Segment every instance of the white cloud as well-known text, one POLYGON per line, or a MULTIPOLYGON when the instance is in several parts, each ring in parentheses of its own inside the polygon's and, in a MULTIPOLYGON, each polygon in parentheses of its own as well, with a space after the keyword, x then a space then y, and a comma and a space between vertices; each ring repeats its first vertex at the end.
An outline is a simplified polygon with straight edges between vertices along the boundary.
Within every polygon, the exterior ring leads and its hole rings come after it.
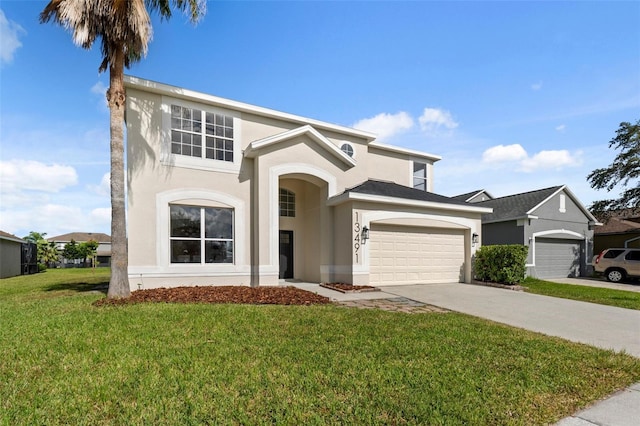
POLYGON ((106 172, 103 176, 99 185, 87 185, 87 189, 101 196, 110 196, 110 172, 106 172))
POLYGON ((519 144, 514 144, 510 145, 499 145, 489 148, 483 152, 482 157, 483 162, 488 163, 495 163, 504 162, 519 161, 527 158, 527 153, 523 147, 519 144))
POLYGON ((555 127, 556 132, 557 131, 560 132, 564 132, 566 128, 566 125, 564 124, 562 124, 555 127))
POLYGON ((531 85, 531 89, 534 91, 538 91, 542 89, 543 85, 543 82, 541 81, 538 82, 531 85))
POLYGON ((422 130, 427 131, 435 131, 442 127, 451 130, 459 126, 458 124, 453 118, 449 111, 433 108, 425 108, 422 115, 420 116, 419 121, 422 130))
POLYGON ((414 122, 411 116, 405 112, 399 112, 395 114, 381 113, 371 118, 363 119, 353 124, 352 127, 374 133, 380 141, 409 129, 413 127, 414 122))
POLYGON ((99 81, 91 87, 90 92, 98 98, 98 110, 104 113, 109 113, 108 103, 106 97, 106 92, 108 88, 102 81, 99 81))
POLYGON ((69 186, 78 184, 78 176, 74 167, 55 164, 49 165, 36 161, 12 159, 8 161, 0 161, 0 185, 2 189, 2 193, 18 192, 24 190, 35 190, 45 192, 57 192, 69 186))
POLYGON ((568 167, 574 167, 582 164, 582 151, 577 151, 573 153, 567 150, 544 150, 530 156, 520 144, 514 144, 510 145, 499 145, 489 148, 483 152, 482 157, 483 163, 490 164, 494 166, 500 163, 516 163, 518 166, 517 170, 523 172, 530 172, 538 170, 543 170, 554 169, 559 170, 568 167))
POLYGON ((90 89, 91 93, 102 96, 105 96, 107 88, 102 81, 99 81, 93 85, 90 89))
POLYGON ((3 11, 0 8, 0 65, 11 63, 13 60, 15 51, 23 45, 19 39, 21 35, 26 34, 26 31, 18 24, 7 19, 3 11))
POLYGON ((550 150, 546 151, 541 151, 533 156, 522 161, 521 166, 521 170, 527 172, 543 169, 561 169, 565 167, 574 167, 581 164, 581 152, 579 151, 573 154, 566 150, 550 150))
POLYGON ((91 211, 90 215, 92 223, 96 225, 102 225, 102 227, 109 227, 111 222, 111 208, 96 208, 91 211))

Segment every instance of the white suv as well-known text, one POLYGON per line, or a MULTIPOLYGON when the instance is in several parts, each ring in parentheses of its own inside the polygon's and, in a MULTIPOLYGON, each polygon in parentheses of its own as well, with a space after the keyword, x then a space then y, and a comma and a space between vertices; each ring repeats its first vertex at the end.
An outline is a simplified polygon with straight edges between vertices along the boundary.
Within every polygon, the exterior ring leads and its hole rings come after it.
POLYGON ((640 277, 640 249, 618 248, 611 248, 603 251, 596 257, 593 263, 594 270, 599 273, 603 273, 607 280, 613 282, 619 282, 624 280, 628 277, 640 277))

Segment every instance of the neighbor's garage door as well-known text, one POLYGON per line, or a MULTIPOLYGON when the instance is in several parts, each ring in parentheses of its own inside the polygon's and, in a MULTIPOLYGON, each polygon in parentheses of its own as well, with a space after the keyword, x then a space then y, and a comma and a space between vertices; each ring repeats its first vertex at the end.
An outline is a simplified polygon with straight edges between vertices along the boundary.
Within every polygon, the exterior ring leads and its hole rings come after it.
POLYGON ((371 224, 369 246, 370 266, 370 284, 377 285, 412 284, 450 282, 460 282, 463 275, 464 253, 464 235, 463 230, 457 230, 434 228, 424 228, 390 225, 371 224))
POLYGON ((558 239, 546 238, 537 238, 535 241, 535 264, 536 277, 541 278, 561 278, 575 276, 580 276, 580 271, 582 247, 582 242, 577 240, 558 239))

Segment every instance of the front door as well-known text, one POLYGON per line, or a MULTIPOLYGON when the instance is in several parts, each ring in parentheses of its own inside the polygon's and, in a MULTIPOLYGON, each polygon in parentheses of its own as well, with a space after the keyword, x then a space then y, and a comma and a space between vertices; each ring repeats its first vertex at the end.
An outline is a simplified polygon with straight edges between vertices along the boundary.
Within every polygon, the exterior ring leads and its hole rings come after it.
POLYGON ((281 230, 279 233, 279 278, 284 279, 293 278, 293 231, 281 230))

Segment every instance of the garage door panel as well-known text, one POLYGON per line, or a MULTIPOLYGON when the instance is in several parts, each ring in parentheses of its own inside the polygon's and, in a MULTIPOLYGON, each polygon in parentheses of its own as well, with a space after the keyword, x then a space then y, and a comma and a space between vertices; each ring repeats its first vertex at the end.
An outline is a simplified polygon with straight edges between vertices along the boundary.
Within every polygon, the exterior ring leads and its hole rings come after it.
POLYGON ((370 234, 370 282, 375 285, 383 285, 446 282, 457 282, 461 280, 464 261, 464 230, 459 230, 432 228, 417 228, 400 226, 372 224, 370 234))
POLYGON ((535 245, 535 273, 537 278, 560 278, 574 276, 580 276, 580 271, 582 255, 582 242, 577 240, 542 238, 537 238, 535 245))

